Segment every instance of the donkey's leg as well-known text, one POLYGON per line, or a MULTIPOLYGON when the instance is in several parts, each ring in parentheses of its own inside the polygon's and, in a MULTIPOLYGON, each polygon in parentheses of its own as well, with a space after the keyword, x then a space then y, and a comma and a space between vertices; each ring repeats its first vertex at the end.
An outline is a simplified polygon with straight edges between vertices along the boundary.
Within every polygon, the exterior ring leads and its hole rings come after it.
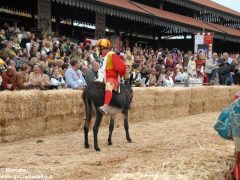
POLYGON ((124 126, 126 134, 126 138, 129 143, 133 142, 132 141, 130 137, 129 132, 128 117, 128 110, 124 110, 123 115, 124 113, 124 126))
POLYGON ((94 148, 96 151, 100 151, 101 150, 98 145, 98 137, 97 139, 99 127, 101 123, 102 119, 102 115, 103 116, 99 111, 96 111, 96 120, 93 128, 94 138, 94 148))
POLYGON ((88 134, 91 122, 92 108, 92 104, 90 100, 86 100, 85 103, 85 108, 86 118, 84 126, 84 131, 85 139, 85 143, 84 141, 85 148, 89 148, 88 134))
POLYGON ((112 145, 112 133, 114 129, 114 125, 115 117, 116 116, 112 115, 110 120, 109 129, 108 145, 112 145))

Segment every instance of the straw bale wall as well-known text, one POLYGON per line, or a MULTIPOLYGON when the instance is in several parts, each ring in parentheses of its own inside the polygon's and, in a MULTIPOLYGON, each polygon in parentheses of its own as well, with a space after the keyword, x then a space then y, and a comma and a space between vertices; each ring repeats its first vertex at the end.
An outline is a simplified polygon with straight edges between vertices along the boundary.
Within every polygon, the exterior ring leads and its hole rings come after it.
MULTIPOLYGON (((68 90, 37 91, 37 90, 28 91, 4 92, 0 92, 0 142, 8 142, 47 135, 74 131, 82 129, 84 113, 84 104, 81 98, 82 91, 66 89, 68 90)), ((240 92, 240 87, 236 86, 229 87, 209 86, 210 87, 174 88, 134 88, 134 97, 129 117, 130 124, 134 122, 154 120, 160 120, 164 118, 172 118, 181 116, 185 116, 207 112, 214 112, 222 110, 225 106, 229 104, 233 98, 234 94, 240 92)), ((104 117, 101 125, 107 125, 110 118, 104 117)), ((123 123, 119 114, 117 117, 117 126, 123 123)))

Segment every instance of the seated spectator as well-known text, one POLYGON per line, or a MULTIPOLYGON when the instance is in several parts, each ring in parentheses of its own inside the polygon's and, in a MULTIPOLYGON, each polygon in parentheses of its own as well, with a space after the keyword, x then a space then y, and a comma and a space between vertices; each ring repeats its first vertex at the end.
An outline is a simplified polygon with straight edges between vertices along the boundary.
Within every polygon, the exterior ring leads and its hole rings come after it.
POLYGON ((133 68, 131 73, 130 76, 130 82, 131 82, 133 86, 139 87, 140 85, 141 76, 140 72, 141 68, 139 63, 134 63, 136 64, 133 64, 132 68, 133 68))
POLYGON ((66 82, 70 88, 75 89, 81 89, 85 87, 87 85, 84 78, 82 72, 78 69, 80 68, 80 64, 77 59, 72 59, 70 63, 71 65, 71 67, 67 69, 67 71, 65 73, 65 78, 66 82))
POLYGON ((3 29, 1 29, 0 34, 0 43, 8 39, 6 37, 5 34, 5 30, 3 29))
POLYGON ((32 66, 32 67, 40 62, 36 57, 32 57, 29 62, 29 65, 32 66))
POLYGON ((28 62, 25 60, 27 59, 20 57, 17 56, 13 58, 12 61, 14 61, 16 70, 19 71, 19 70, 21 66, 22 65, 28 62))
POLYGON ((20 44, 21 48, 25 49, 26 47, 28 50, 29 53, 30 51, 29 47, 30 49, 30 44, 31 42, 32 36, 31 32, 26 32, 26 37, 25 37, 22 39, 20 44))
POLYGON ((166 68, 171 67, 173 67, 173 62, 172 55, 170 53, 166 56, 168 57, 165 57, 164 62, 165 67, 166 65, 166 68))
POLYGON ((141 80, 140 81, 141 85, 139 86, 143 87, 147 87, 145 86, 149 84, 149 78, 147 66, 142 66, 140 73, 141 75, 141 80))
POLYGON ((65 84, 64 78, 63 77, 60 72, 58 68, 54 68, 52 73, 51 80, 50 84, 55 88, 58 89, 56 88, 66 87, 65 84))
POLYGON ((92 68, 89 69, 85 76, 85 79, 88 86, 91 82, 95 81, 98 77, 98 71, 99 67, 100 67, 98 63, 94 61, 92 64, 92 68))
POLYGON ((7 65, 8 67, 12 67, 16 68, 16 66, 15 61, 11 60, 9 60, 8 62, 7 60, 7 65))
POLYGON ((18 71, 19 81, 19 86, 21 89, 25 89, 28 88, 29 84, 29 74, 30 70, 28 65, 27 64, 22 64, 24 65, 21 65, 19 73, 18 71))
POLYGON ((19 85, 19 79, 15 68, 13 67, 8 67, 6 71, 3 72, 2 77, 2 84, 3 90, 10 90, 12 91, 17 89, 19 85))
POLYGON ((53 63, 54 61, 53 55, 52 51, 48 51, 50 52, 47 52, 47 56, 48 56, 47 60, 50 64, 50 62, 53 63))
POLYGON ((64 78, 65 79, 64 75, 65 75, 66 70, 68 69, 70 65, 66 63, 65 62, 62 66, 61 70, 60 71, 61 74, 64 78))
POLYGON ((70 64, 70 58, 66 56, 65 58, 64 56, 64 63, 70 64))
POLYGON ((172 73, 172 69, 171 68, 167 68, 166 71, 166 73, 163 77, 163 86, 166 87, 173 87, 174 85, 174 83, 172 77, 171 78, 172 73))
POLYGON ((5 46, 4 48, 0 50, 0 57, 6 60, 9 58, 10 59, 14 58, 16 55, 16 54, 12 47, 13 47, 13 42, 11 41, 7 41, 5 42, 5 46))
POLYGON ((46 86, 50 84, 48 75, 46 74, 44 74, 44 67, 39 65, 34 65, 33 70, 34 71, 30 73, 29 78, 29 85, 32 86, 38 87, 42 87, 46 86))
POLYGON ((41 49, 41 55, 47 55, 47 53, 51 51, 51 43, 49 41, 45 41, 44 47, 41 49))
POLYGON ((7 69, 7 66, 5 62, 0 58, 0 75, 1 75, 3 71, 7 69))
POLYGON ((153 67, 151 70, 150 68, 149 81, 149 86, 157 86, 156 72, 156 71, 153 67))

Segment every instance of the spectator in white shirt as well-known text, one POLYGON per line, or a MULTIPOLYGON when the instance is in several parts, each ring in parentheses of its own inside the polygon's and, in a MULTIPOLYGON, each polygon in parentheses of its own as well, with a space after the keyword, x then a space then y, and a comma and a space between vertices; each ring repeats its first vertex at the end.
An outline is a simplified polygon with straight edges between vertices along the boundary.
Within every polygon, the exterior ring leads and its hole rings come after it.
POLYGON ((174 82, 171 76, 173 71, 172 70, 171 68, 167 68, 166 71, 166 73, 163 77, 163 86, 166 87, 173 87, 174 86, 174 82))

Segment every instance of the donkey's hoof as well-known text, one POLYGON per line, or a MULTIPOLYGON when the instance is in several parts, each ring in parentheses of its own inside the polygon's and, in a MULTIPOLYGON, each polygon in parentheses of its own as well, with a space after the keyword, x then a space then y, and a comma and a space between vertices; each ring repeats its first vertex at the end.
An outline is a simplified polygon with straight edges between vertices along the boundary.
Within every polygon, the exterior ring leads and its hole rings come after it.
POLYGON ((108 145, 112 145, 112 142, 108 142, 108 145))
POLYGON ((95 147, 96 152, 97 151, 101 151, 102 150, 98 147, 95 147))
POLYGON ((133 142, 130 138, 128 141, 128 143, 132 143, 133 142))
POLYGON ((89 144, 85 144, 85 148, 88 149, 90 147, 89 144))

